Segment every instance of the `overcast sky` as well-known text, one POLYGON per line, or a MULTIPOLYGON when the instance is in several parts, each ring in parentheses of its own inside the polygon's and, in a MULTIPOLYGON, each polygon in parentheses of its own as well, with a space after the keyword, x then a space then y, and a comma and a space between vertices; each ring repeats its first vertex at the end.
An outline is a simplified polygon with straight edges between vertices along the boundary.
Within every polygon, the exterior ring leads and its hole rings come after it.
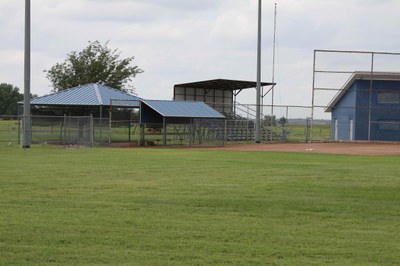
MULTIPOLYGON (((123 57, 135 56, 134 64, 145 70, 133 80, 139 97, 151 99, 173 99, 173 84, 219 78, 256 80, 257 10, 258 0, 69 0, 33 0, 31 4, 32 28, 32 70, 31 87, 32 93, 42 95, 50 93, 52 88, 43 71, 51 68, 55 63, 64 61, 69 52, 82 50, 91 41, 109 42, 109 48, 121 50, 123 57)), ((395 52, 400 52, 399 18, 400 0, 285 0, 271 1, 263 0, 262 81, 271 81, 274 3, 278 5, 277 16, 276 91, 275 104, 311 105, 313 53, 314 49, 357 50, 395 52)), ((24 0, 0 0, 0 82, 13 84, 23 90, 24 0)), ((255 103, 255 95, 253 91, 238 98, 242 103, 255 103)))

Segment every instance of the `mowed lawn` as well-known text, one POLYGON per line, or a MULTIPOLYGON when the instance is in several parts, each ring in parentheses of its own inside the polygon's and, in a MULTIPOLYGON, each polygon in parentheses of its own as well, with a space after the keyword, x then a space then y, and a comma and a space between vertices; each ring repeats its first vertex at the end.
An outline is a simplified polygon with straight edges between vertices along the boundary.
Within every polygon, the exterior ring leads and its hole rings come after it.
POLYGON ((74 149, 35 146, 27 150, 11 147, 0 147, 0 265, 328 265, 400 265, 400 156, 360 156, 231 151, 200 149, 82 148, 74 149))

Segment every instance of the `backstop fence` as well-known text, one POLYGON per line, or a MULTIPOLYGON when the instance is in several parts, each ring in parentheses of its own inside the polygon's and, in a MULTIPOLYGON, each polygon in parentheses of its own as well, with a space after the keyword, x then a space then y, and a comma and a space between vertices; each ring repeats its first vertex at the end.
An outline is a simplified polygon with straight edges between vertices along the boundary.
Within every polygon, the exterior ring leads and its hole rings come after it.
POLYGON ((312 130, 311 141, 318 140, 318 135, 314 135, 314 127, 318 127, 318 118, 327 116, 331 121, 330 140, 335 141, 345 140, 350 141, 400 141, 400 53, 364 51, 318 50, 314 50, 311 119, 312 130))

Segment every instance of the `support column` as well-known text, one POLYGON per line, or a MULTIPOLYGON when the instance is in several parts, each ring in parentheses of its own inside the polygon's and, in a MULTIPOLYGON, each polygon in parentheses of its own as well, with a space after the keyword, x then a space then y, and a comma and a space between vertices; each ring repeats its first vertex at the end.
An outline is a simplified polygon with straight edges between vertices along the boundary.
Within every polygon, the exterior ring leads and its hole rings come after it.
POLYGON ((163 146, 167 146, 167 130, 166 119, 167 118, 163 117, 163 146))
POLYGON ((259 0, 258 9, 258 31, 257 52, 257 77, 256 98, 256 114, 255 135, 255 141, 256 143, 260 143, 260 129, 261 125, 260 122, 261 114, 260 116, 261 110, 260 102, 261 94, 261 9, 261 0, 259 0))
POLYGON ((30 11, 30 0, 25 0, 25 36, 24 67, 24 109, 22 123, 23 121, 22 134, 22 148, 30 148, 31 140, 31 122, 30 89, 30 80, 31 50, 30 52, 31 46, 30 40, 31 38, 31 31, 30 18, 31 20, 30 11))

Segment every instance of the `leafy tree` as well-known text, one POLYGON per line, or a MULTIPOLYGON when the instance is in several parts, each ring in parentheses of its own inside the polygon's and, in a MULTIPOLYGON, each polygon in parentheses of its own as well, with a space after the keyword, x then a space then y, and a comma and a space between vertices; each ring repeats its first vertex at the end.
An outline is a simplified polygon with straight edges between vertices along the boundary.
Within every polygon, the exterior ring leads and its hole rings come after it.
POLYGON ((121 54, 117 49, 113 50, 107 47, 108 41, 103 46, 99 41, 91 42, 89 40, 89 45, 80 52, 74 51, 67 55, 67 59, 62 63, 58 63, 45 72, 47 72, 47 77, 53 85, 53 91, 59 91, 82 85, 89 83, 98 83, 127 92, 134 92, 133 86, 129 84, 136 75, 144 71, 137 66, 130 66, 135 57, 129 57, 124 59, 120 59, 121 54))
POLYGON ((11 84, 1 83, 0 86, 0 115, 16 115, 18 112, 18 102, 24 99, 23 94, 19 93, 19 89, 11 84))

